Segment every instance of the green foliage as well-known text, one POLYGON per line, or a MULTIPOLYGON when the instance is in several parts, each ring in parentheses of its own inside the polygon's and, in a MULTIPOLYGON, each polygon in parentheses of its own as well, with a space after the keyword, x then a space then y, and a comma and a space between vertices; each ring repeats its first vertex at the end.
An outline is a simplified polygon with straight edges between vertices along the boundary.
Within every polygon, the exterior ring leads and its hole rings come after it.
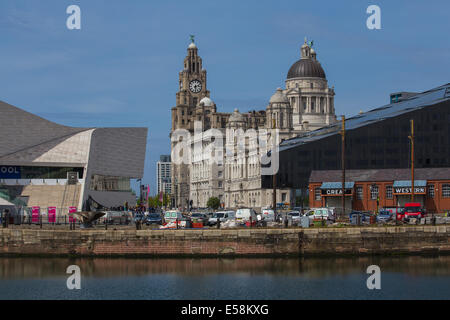
POLYGON ((154 196, 153 197, 149 196, 148 201, 148 206, 150 207, 157 208, 155 207, 168 206, 170 203, 170 196, 167 194, 163 194, 163 199, 162 203, 159 199, 160 197, 160 195, 158 194, 154 196))
POLYGON ((219 198, 215 197, 212 197, 208 199, 207 204, 208 207, 211 208, 215 210, 219 208, 220 206, 220 202, 219 198))

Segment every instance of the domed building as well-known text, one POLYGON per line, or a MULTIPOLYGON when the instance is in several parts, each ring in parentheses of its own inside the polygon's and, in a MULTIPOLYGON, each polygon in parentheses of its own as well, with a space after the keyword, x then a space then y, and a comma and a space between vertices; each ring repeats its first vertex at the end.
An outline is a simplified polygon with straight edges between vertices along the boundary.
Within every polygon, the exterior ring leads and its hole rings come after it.
MULTIPOLYGON (((317 129, 336 121, 334 110, 334 90, 329 88, 325 73, 312 46, 305 41, 301 48, 301 58, 290 67, 287 75, 285 89, 279 88, 271 95, 265 110, 253 111, 242 113, 235 109, 233 113, 218 112, 216 105, 210 97, 210 93, 206 85, 206 71, 202 66, 202 60, 198 54, 198 47, 191 38, 192 42, 188 47, 183 69, 179 75, 180 89, 177 94, 177 104, 172 110, 172 128, 171 137, 177 129, 187 130, 191 135, 201 129, 201 138, 192 139, 190 164, 172 164, 172 205, 181 209, 196 208, 205 208, 209 197, 218 197, 224 208, 253 207, 258 211, 263 207, 272 205, 272 190, 262 190, 261 167, 261 145, 253 149, 248 147, 261 142, 257 134, 262 130, 268 133, 266 137, 266 147, 276 141, 277 145, 282 140, 301 135, 308 131, 317 129), (209 154, 222 157, 223 162, 209 163, 206 155, 194 148, 199 145, 209 154), (224 138, 223 145, 218 150, 216 144, 219 132, 224 138), (247 149, 241 151, 243 145, 247 149)), ((290 202, 293 197, 290 191, 279 189, 277 193, 277 202, 290 202)), ((172 150, 176 150, 178 140, 172 139, 172 150)))
POLYGON ((301 47, 301 58, 291 66, 288 72, 286 82, 286 89, 284 92, 289 100, 292 111, 292 115, 293 127, 295 131, 308 131, 318 129, 326 125, 336 122, 334 106, 334 97, 335 93, 333 88, 329 88, 325 73, 320 63, 317 59, 317 55, 314 49, 309 45, 305 38, 305 43, 301 47))

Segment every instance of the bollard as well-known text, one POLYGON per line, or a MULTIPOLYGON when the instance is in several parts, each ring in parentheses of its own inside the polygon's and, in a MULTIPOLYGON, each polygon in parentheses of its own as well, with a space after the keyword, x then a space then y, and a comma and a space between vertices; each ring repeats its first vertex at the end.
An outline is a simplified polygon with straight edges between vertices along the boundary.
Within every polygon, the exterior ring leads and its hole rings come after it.
POLYGON ((178 218, 176 218, 176 229, 179 229, 178 222, 178 218))
POLYGON ((105 221, 105 230, 108 230, 108 222, 106 218, 105 221))
POLYGON ((217 225, 217 229, 220 229, 220 222, 221 224, 220 218, 218 218, 217 225))

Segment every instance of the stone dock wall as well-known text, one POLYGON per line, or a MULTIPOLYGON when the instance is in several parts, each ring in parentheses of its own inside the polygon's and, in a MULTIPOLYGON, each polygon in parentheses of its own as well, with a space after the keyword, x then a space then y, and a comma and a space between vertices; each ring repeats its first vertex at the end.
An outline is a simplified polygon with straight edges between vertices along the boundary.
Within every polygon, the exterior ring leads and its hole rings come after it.
POLYGON ((386 227, 317 228, 304 229, 298 228, 283 229, 171 230, 76 230, 0 229, 0 256, 4 255, 85 256, 223 256, 289 256, 312 255, 334 255, 397 254, 450 253, 450 226, 415 226, 395 227, 386 227))

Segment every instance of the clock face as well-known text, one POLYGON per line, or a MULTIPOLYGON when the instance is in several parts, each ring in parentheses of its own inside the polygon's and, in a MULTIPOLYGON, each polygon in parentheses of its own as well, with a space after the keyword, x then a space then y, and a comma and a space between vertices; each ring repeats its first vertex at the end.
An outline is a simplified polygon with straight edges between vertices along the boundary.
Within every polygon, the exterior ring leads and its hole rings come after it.
POLYGON ((194 80, 190 82, 189 87, 190 91, 194 93, 199 93, 202 89, 202 83, 198 80, 194 80))

